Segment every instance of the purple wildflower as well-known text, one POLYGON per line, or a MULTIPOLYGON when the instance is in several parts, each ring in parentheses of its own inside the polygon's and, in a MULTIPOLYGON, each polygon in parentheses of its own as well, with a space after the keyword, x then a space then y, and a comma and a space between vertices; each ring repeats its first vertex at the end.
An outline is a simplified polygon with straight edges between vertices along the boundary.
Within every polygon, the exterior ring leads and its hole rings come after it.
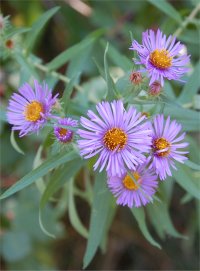
POLYGON ((169 115, 165 123, 163 115, 158 115, 153 119, 152 131, 153 129, 152 138, 152 162, 151 167, 155 169, 161 180, 163 180, 168 176, 166 175, 172 176, 171 172, 170 167, 176 169, 174 161, 178 161, 178 162, 182 163, 188 158, 184 155, 188 153, 187 151, 180 151, 179 149, 185 148, 189 144, 185 142, 180 142, 185 138, 185 133, 180 134, 182 126, 174 120, 170 122, 170 117, 169 115))
POLYGON ((51 115, 51 110, 56 101, 56 98, 58 94, 53 97, 51 92, 48 88, 47 84, 40 85, 35 79, 34 84, 34 89, 26 82, 19 90, 19 94, 15 93, 11 96, 7 110, 7 117, 10 124, 14 125, 12 129, 20 131, 19 136, 21 137, 32 132, 37 132, 43 127, 47 120, 51 115))
POLYGON ((179 42, 175 43, 177 38, 170 36, 168 38, 158 29, 156 35, 153 30, 148 30, 142 34, 142 42, 141 46, 135 39, 132 43, 130 50, 134 50, 138 53, 140 60, 135 63, 141 65, 142 64, 146 68, 140 71, 147 71, 148 75, 151 79, 149 85, 150 85, 155 81, 160 81, 162 86, 164 85, 164 78, 167 78, 169 80, 176 80, 181 81, 180 79, 188 70, 188 68, 184 67, 189 61, 189 56, 185 55, 187 54, 181 55, 180 52, 184 46, 179 42))
POLYGON ((81 138, 78 142, 80 150, 80 154, 87 159, 99 153, 99 157, 94 166, 95 171, 99 166, 101 172, 106 166, 106 170, 110 172, 110 174, 119 176, 123 174, 126 166, 129 170, 134 170, 136 165, 143 162, 145 159, 144 153, 149 151, 149 148, 151 131, 148 123, 144 122, 145 116, 141 116, 141 113, 137 113, 136 109, 131 106, 127 111, 124 109, 122 101, 105 102, 99 103, 96 108, 100 116, 97 116, 93 111, 89 110, 87 114, 89 118, 81 117, 81 124, 85 129, 79 129, 77 133, 79 134, 81 138))
MULTIPOLYGON (((72 130, 69 129, 71 128, 66 128, 60 127, 56 125, 55 125, 54 129, 54 133, 56 137, 59 141, 63 143, 67 143, 71 141, 72 141, 73 135, 74 134, 72 130)), ((72 127, 76 127, 78 125, 78 121, 74 120, 70 118, 59 118, 58 123, 60 125, 72 127)))
POLYGON ((143 163, 143 164, 136 167, 135 171, 131 172, 134 178, 134 181, 131 175, 125 173, 124 175, 120 177, 112 176, 108 178, 108 186, 110 190, 114 195, 117 199, 117 204, 125 206, 126 204, 130 208, 135 207, 139 207, 148 203, 152 201, 152 197, 155 193, 158 185, 157 176, 154 170, 147 167, 148 162, 143 163))

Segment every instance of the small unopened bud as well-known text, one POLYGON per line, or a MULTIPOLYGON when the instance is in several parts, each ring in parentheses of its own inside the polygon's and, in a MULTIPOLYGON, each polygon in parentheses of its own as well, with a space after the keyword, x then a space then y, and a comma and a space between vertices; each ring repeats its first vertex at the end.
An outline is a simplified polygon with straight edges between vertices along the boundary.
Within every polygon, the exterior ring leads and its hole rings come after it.
POLYGON ((138 85, 142 82, 142 76, 140 72, 132 72, 130 76, 130 80, 133 84, 138 85))
POLYGON ((162 87, 159 81, 155 81, 150 85, 149 90, 149 94, 152 96, 157 96, 161 93, 162 87))
POLYGON ((5 46, 9 49, 13 49, 14 45, 14 44, 13 40, 10 39, 5 42, 5 46))

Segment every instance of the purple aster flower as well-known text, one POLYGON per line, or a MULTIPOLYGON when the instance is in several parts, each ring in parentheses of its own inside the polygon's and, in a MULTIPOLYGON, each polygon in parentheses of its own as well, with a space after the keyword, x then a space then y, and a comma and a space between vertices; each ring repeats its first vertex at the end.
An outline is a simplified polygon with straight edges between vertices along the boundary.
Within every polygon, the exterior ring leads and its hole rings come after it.
POLYGON ((80 154, 86 158, 86 159, 99 154, 99 156, 94 166, 95 171, 99 166, 101 171, 105 168, 113 175, 119 176, 123 174, 126 166, 129 170, 134 170, 136 165, 143 162, 145 159, 144 153, 149 151, 149 144, 151 144, 151 131, 148 123, 143 121, 146 117, 138 113, 135 108, 131 106, 127 111, 124 109, 122 101, 117 101, 100 103, 96 106, 99 116, 92 111, 90 109, 87 114, 89 118, 81 117, 81 124, 84 129, 79 129, 77 133, 79 134, 81 138, 78 142, 80 150, 80 154))
POLYGON ((188 70, 188 68, 184 67, 189 61, 189 56, 185 55, 187 54, 181 55, 180 52, 184 46, 179 42, 176 43, 176 38, 170 35, 168 38, 158 29, 156 35, 153 30, 148 30, 142 34, 142 44, 139 44, 135 39, 132 43, 132 47, 130 47, 130 50, 134 50, 138 53, 140 60, 135 63, 141 65, 142 64, 146 68, 140 71, 147 71, 148 75, 151 79, 149 85, 150 85, 155 81, 160 81, 162 86, 164 85, 164 78, 167 78, 169 80, 177 80, 181 81, 180 79, 188 70))
POLYGON ((148 203, 152 201, 152 197, 155 193, 158 185, 157 177, 158 177, 154 170, 148 168, 148 161, 136 167, 135 171, 131 172, 132 176, 126 173, 120 177, 112 176, 108 178, 108 186, 110 190, 114 195, 117 199, 117 204, 125 206, 126 204, 130 208, 135 207, 139 207, 148 203))
POLYGON ((181 133, 182 126, 174 120, 170 122, 170 117, 169 115, 165 123, 163 115, 158 115, 153 119, 152 131, 153 129, 152 138, 152 162, 151 167, 155 169, 161 180, 163 180, 168 176, 166 175, 172 176, 171 172, 170 167, 176 169, 174 161, 178 161, 178 162, 182 163, 188 158, 184 155, 188 153, 187 151, 178 150, 187 147, 188 143, 181 141, 185 138, 185 133, 181 133))
POLYGON ((52 108, 56 101, 56 98, 58 94, 53 97, 51 92, 48 88, 47 84, 40 85, 35 79, 34 84, 34 89, 26 82, 19 90, 19 94, 15 93, 11 96, 7 110, 7 118, 9 123, 13 125, 13 130, 20 130, 19 136, 21 137, 32 132, 37 132, 43 127, 47 120, 51 115, 50 113, 52 108))
MULTIPOLYGON (((73 135, 74 134, 72 130, 69 129, 71 128, 66 128, 60 127, 55 125, 54 129, 54 133, 56 137, 59 141, 63 143, 67 143, 71 141, 72 141, 73 135)), ((59 118, 58 123, 60 125, 72 127, 76 127, 78 125, 78 121, 74 120, 70 118, 59 118)))

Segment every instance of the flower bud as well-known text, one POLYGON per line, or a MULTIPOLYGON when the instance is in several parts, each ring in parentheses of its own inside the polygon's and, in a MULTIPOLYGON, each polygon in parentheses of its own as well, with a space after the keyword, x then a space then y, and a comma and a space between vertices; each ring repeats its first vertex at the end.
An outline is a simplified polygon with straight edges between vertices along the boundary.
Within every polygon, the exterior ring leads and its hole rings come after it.
POLYGON ((15 48, 14 47, 14 43, 13 40, 9 39, 5 42, 5 44, 6 48, 11 49, 15 48))
POLYGON ((140 72, 132 72, 130 76, 130 80, 133 84, 138 85, 142 82, 142 76, 140 72))
POLYGON ((150 85, 149 90, 149 94, 152 96, 157 96, 161 93, 162 87, 159 81, 155 81, 150 85))

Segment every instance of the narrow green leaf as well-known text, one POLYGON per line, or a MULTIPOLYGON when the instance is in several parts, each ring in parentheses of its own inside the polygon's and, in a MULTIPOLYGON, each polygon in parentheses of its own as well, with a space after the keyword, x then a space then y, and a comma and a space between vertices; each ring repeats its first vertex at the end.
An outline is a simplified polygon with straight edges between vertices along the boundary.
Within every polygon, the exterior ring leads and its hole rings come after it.
POLYGON ((38 37, 38 36, 45 25, 54 14, 58 11, 60 7, 55 7, 45 12, 33 25, 30 32, 27 36, 26 41, 26 45, 27 53, 29 53, 32 49, 38 37))
POLYGON ((174 93, 173 89, 169 81, 166 81, 164 87, 164 93, 166 93, 168 97, 169 97, 173 99, 177 98, 176 97, 174 93))
POLYGON ((182 19, 179 13, 170 3, 165 0, 148 0, 148 2, 149 2, 156 7, 161 11, 171 18, 178 22, 179 23, 183 22, 182 21, 182 19))
POLYGON ((14 131, 12 129, 10 137, 11 144, 15 150, 19 153, 23 155, 25 154, 21 149, 17 143, 15 139, 14 131))
POLYGON ((195 94, 197 93, 200 86, 199 73, 200 75, 200 62, 198 62, 198 63, 194 68, 192 75, 189 78, 187 83, 185 84, 183 89, 177 101, 182 104, 191 102, 195 94))
POLYGON ((101 29, 94 32, 85 38, 84 40, 77 44, 67 49, 63 52, 60 54, 50 62, 47 65, 47 66, 49 70, 53 70, 57 69, 67 62, 72 59, 76 56, 78 52, 86 50, 88 46, 89 46, 97 40, 104 32, 101 29))
MULTIPOLYGON (((129 60, 126 56, 119 53, 118 50, 117 50, 110 44, 109 43, 109 48, 108 55, 109 57, 115 65, 120 67, 125 71, 127 71, 131 70, 133 66, 133 62, 129 60)), ((101 44, 103 47, 104 49, 106 46, 106 42, 105 40, 101 40, 101 44)))
POLYGON ((102 251, 102 253, 105 253, 106 252, 106 248, 108 239, 108 234, 110 227, 112 224, 117 208, 117 206, 115 202, 114 202, 115 200, 113 196, 113 203, 111 207, 109 212, 109 216, 106 223, 105 229, 103 234, 103 238, 101 242, 100 247, 102 251))
MULTIPOLYGON (((42 158, 41 158, 43 146, 41 144, 37 151, 36 155, 34 159, 33 166, 33 170, 38 167, 42 164, 42 158)), ((37 181, 36 179, 36 185, 41 194, 44 192, 45 188, 45 186, 43 178, 41 177, 40 179, 39 177, 37 181)))
POLYGON ((60 188, 74 176, 80 169, 83 165, 85 161, 79 157, 74 159, 73 160, 68 162, 64 167, 60 168, 60 167, 53 173, 43 194, 40 202, 41 208, 44 208, 47 202, 54 193, 58 191, 59 187, 60 188))
POLYGON ((117 91, 115 87, 115 85, 111 76, 110 76, 108 64, 107 59, 108 50, 109 46, 109 44, 108 42, 105 49, 104 58, 104 66, 105 74, 105 78, 107 85, 108 92, 107 93, 107 97, 106 95, 107 100, 112 100, 118 96, 117 91))
POLYGON ((78 157, 78 154, 74 151, 73 151, 66 153, 66 151, 59 154, 57 154, 48 159, 41 165, 37 168, 30 172, 21 179, 11 187, 4 192, 0 197, 0 199, 3 199, 8 197, 28 186, 34 182, 39 178, 43 176, 53 169, 64 163, 68 162, 78 157))
POLYGON ((192 194, 187 193, 182 197, 180 202, 182 203, 180 204, 185 204, 192 200, 193 199, 195 198, 191 195, 192 194))
POLYGON ((88 238, 88 232, 84 225, 82 223, 78 215, 75 204, 74 197, 74 178, 72 178, 69 183, 68 203, 69 209, 69 218, 72 225, 75 228, 79 234, 86 238, 88 238))
POLYGON ((174 111, 174 106, 167 104, 166 104, 164 108, 164 114, 166 117, 170 115, 171 117, 171 119, 175 119, 180 123, 183 125, 183 129, 186 131, 197 131, 200 129, 199 122, 199 112, 198 112, 177 106, 174 111))
POLYGON ((185 161, 185 164, 192 169, 200 171, 200 165, 197 164, 189 160, 185 161))
POLYGON ((184 165, 179 163, 179 165, 177 162, 176 166, 177 168, 178 169, 173 171, 173 175, 178 184, 185 190, 196 198, 199 199, 200 199, 200 186, 198 182, 193 176, 191 171, 188 167, 184 165))
POLYGON ((187 43, 192 44, 199 45, 200 41, 198 38, 197 40, 197 36, 199 36, 199 32, 200 22, 199 20, 194 21, 190 20, 190 24, 192 23, 196 25, 197 26, 197 30, 187 29, 189 30, 185 29, 184 28, 183 34, 179 36, 179 40, 185 42, 183 43, 189 44, 187 43))
POLYGON ((184 238, 186 237, 177 232, 172 223, 169 213, 167 205, 163 202, 154 201, 154 203, 147 206, 148 213, 151 221, 160 237, 163 238, 164 238, 166 233, 172 236, 180 238, 184 238))
POLYGON ((26 28, 23 27, 19 28, 14 28, 6 35, 6 39, 8 39, 16 35, 18 35, 24 33, 25 33, 31 30, 31 28, 26 28))
POLYGON ((56 236, 48 231, 45 227, 42 220, 42 211, 40 207, 39 208, 39 224, 41 229, 44 233, 46 235, 50 237, 55 239, 56 237, 56 236))
POLYGON ((76 75, 72 77, 70 81, 67 85, 63 93, 62 100, 61 98, 61 103, 63 102, 64 106, 64 110, 66 114, 67 112, 70 101, 70 97, 72 93, 74 85, 75 85, 78 77, 79 77, 80 73, 77 73, 76 75))
POLYGON ((141 207, 139 208, 134 208, 130 209, 136 220, 138 224, 141 231, 146 239, 154 246, 159 247, 157 248, 161 249, 161 246, 154 240, 149 232, 149 231, 146 224, 145 217, 144 209, 141 207))
POLYGON ((84 257, 84 261, 83 268, 86 268, 89 264, 93 258, 103 238, 103 234, 105 233, 106 224, 108 219, 112 201, 112 196, 106 186, 106 175, 103 171, 103 173, 97 175, 95 180, 94 191, 94 199, 93 203, 90 223, 89 236, 87 244, 86 251, 84 257))

